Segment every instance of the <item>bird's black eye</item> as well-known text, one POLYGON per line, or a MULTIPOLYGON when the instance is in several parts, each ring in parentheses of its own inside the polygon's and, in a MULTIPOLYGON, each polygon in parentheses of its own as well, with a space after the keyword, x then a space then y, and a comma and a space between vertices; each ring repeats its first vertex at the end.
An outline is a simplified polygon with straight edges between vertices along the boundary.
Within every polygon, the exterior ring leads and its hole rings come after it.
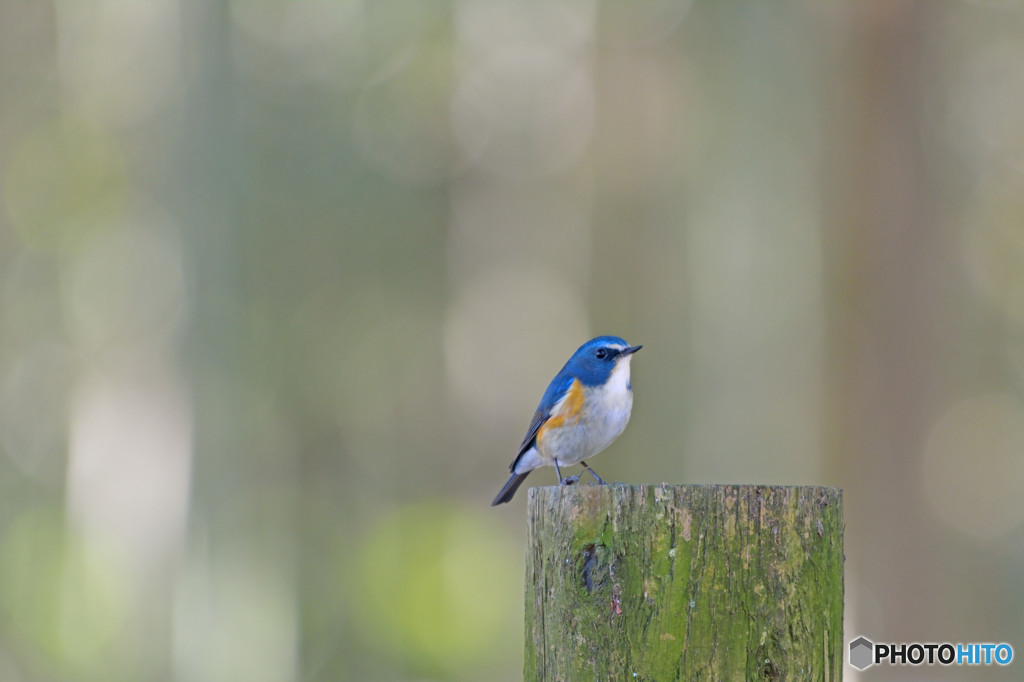
POLYGON ((596 357, 601 360, 605 359, 608 355, 607 349, 601 348, 596 351, 596 357))

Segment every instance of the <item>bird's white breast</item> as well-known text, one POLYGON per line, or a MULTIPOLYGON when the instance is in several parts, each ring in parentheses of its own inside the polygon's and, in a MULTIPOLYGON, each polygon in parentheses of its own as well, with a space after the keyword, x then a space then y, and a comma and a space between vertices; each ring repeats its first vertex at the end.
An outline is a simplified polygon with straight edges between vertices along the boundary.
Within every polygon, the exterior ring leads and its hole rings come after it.
POLYGON ((552 430, 546 438, 543 456, 546 460, 557 460, 560 465, 570 465, 594 456, 609 446, 624 430, 629 421, 632 405, 632 392, 630 382, 629 357, 620 360, 604 385, 585 387, 585 396, 579 420, 570 426, 552 430))
POLYGON ((630 355, 620 361, 612 371, 607 382, 603 385, 592 388, 592 399, 586 403, 590 413, 585 419, 589 424, 590 439, 592 451, 583 456, 590 456, 610 445, 625 429, 630 417, 633 400, 630 378, 630 355))

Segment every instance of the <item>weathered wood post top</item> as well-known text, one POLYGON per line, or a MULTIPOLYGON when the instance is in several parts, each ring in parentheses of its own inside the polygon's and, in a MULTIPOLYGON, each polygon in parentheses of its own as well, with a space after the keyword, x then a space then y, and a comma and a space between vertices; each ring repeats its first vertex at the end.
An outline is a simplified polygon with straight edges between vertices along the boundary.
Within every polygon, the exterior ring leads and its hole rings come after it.
POLYGON ((571 486, 530 488, 528 500, 528 541, 526 565, 526 644, 524 678, 530 680, 841 680, 843 656, 843 538, 842 493, 838 488, 790 486, 664 485, 571 486))

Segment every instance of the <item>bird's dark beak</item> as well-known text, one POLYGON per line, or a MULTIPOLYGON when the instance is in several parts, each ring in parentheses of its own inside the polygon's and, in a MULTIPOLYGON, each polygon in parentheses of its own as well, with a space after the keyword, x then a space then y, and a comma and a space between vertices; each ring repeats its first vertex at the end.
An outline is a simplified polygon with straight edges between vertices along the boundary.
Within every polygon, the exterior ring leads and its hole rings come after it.
POLYGON ((627 356, 632 354, 640 350, 644 346, 640 345, 628 347, 620 351, 620 356, 627 356))

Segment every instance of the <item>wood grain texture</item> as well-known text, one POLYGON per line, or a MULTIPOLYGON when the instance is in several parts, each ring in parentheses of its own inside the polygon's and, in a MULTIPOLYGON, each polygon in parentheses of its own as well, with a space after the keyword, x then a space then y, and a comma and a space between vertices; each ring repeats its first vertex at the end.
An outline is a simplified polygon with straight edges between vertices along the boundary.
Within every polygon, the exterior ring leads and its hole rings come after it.
POLYGON ((662 485, 536 487, 529 490, 526 574, 526 642, 524 680, 841 680, 843 656, 843 536, 842 493, 838 488, 735 485, 662 485))

